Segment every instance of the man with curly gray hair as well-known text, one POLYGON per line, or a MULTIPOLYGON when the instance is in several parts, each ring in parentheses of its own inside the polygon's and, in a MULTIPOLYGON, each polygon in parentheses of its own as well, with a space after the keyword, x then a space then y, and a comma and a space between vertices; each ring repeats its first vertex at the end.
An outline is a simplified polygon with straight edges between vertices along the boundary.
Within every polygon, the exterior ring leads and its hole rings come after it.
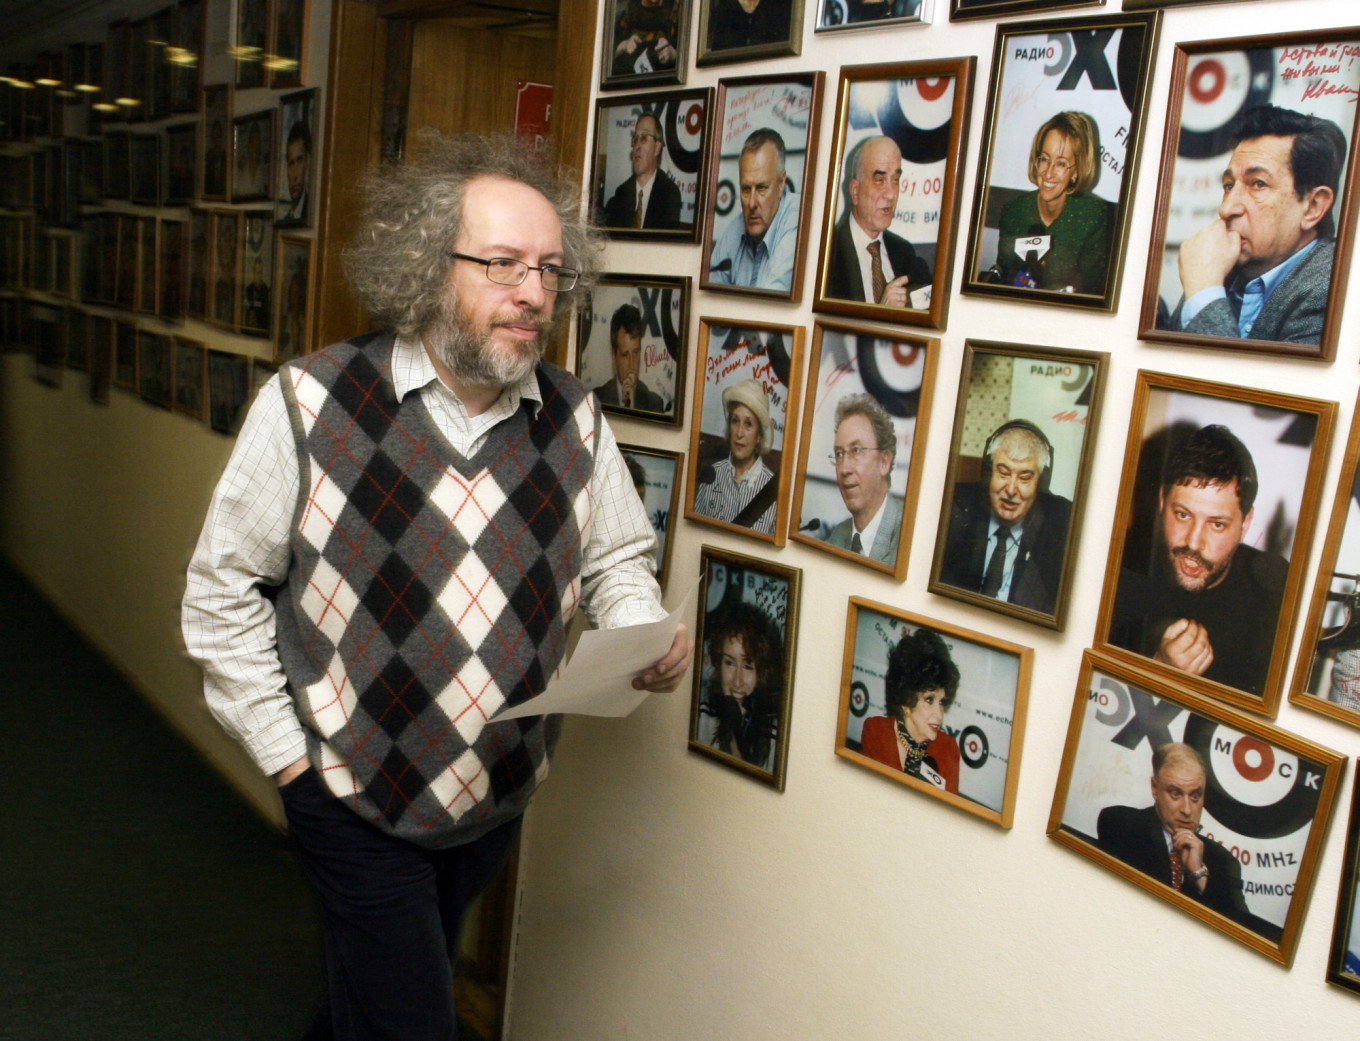
MULTIPOLYGON (((579 605, 596 625, 614 627, 663 618, 654 560, 655 538, 612 434, 588 391, 573 376, 542 360, 545 346, 596 269, 596 238, 576 219, 578 190, 553 176, 513 139, 428 137, 413 160, 367 179, 365 227, 346 257, 350 278, 383 328, 290 362, 260 390, 217 491, 189 570, 183 620, 186 646, 204 668, 208 706, 278 786, 303 864, 322 902, 331 997, 313 1037, 440 1039, 456 1036, 450 965, 464 909, 505 862, 531 794, 546 776, 561 717, 541 715, 498 724, 496 713, 541 694, 562 661, 568 628, 579 605)), ((632 681, 638 689, 674 690, 690 665, 691 641, 681 626, 668 653, 632 681)))

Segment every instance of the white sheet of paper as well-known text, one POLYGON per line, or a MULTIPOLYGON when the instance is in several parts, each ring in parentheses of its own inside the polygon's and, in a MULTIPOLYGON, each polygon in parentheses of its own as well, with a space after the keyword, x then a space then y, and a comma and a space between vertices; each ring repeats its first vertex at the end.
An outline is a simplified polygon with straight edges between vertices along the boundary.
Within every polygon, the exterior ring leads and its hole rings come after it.
POLYGON ((679 623, 688 622, 692 633, 698 585, 697 579, 677 608, 662 620, 650 623, 584 632, 570 660, 543 693, 521 704, 498 713, 492 720, 498 722, 529 716, 563 713, 618 717, 629 715, 651 692, 632 688, 632 679, 661 658, 670 647, 679 623))

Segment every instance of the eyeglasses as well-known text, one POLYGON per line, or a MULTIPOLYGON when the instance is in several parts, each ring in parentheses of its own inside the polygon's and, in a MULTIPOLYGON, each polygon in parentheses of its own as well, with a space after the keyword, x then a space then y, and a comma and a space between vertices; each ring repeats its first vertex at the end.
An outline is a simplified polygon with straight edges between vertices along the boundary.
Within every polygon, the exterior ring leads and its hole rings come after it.
POLYGON ((833 464, 839 466, 846 457, 850 458, 851 462, 857 464, 864 455, 871 452, 882 451, 875 447, 868 447, 856 445, 846 449, 837 449, 827 457, 833 464))
POLYGON ((553 293, 567 292, 574 288, 580 276, 578 270, 553 264, 533 266, 518 260, 504 257, 485 259, 457 252, 449 251, 447 255, 451 258, 465 260, 485 265, 486 278, 495 283, 508 286, 517 286, 523 283, 531 270, 539 272, 543 289, 553 293))
POLYGON ((656 142, 660 143, 662 139, 660 136, 646 132, 634 132, 631 136, 631 143, 635 145, 640 142, 656 142))

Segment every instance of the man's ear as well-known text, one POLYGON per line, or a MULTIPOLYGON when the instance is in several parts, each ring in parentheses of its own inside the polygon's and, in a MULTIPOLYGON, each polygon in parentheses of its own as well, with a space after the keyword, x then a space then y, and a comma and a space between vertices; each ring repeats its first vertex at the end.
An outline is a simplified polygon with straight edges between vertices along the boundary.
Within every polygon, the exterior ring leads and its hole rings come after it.
POLYGON ((1243 519, 1242 528, 1243 539, 1245 537, 1254 517, 1254 506, 1246 515, 1243 519))
POLYGON ((1319 185, 1309 190, 1305 198, 1305 207, 1301 222, 1301 229, 1305 231, 1313 230, 1323 219, 1330 210, 1335 199, 1335 194, 1332 188, 1324 185, 1319 185))

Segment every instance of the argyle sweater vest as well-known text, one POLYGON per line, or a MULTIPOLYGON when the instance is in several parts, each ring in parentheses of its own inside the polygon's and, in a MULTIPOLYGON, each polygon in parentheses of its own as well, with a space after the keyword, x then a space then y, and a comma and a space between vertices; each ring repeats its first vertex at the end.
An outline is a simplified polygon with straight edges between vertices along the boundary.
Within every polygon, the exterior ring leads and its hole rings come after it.
POLYGON ((382 830, 432 849, 465 843, 520 814, 547 769, 561 726, 556 715, 488 724, 497 709, 540 693, 562 660, 568 623, 579 604, 582 549, 592 510, 589 489, 602 420, 579 381, 556 367, 540 364, 537 377, 543 401, 535 414, 526 400, 515 415, 495 425, 471 459, 460 456, 434 427, 417 392, 397 402, 390 373, 391 334, 357 338, 287 364, 280 375, 301 466, 289 575, 276 600, 279 652, 295 708, 307 731, 309 758, 332 793, 382 830))

